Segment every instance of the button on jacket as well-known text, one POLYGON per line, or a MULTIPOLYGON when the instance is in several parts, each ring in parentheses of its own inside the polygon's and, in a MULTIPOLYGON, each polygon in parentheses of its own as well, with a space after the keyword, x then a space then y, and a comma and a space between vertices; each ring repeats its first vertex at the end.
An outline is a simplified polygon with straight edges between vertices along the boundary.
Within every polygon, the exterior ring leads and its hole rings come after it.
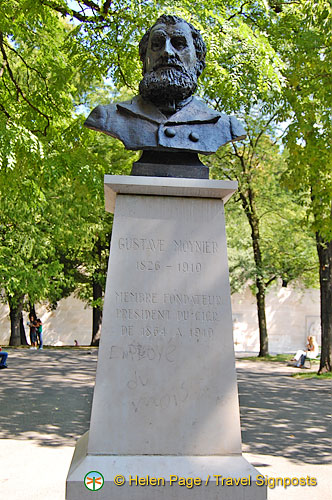
POLYGON ((201 99, 193 97, 191 101, 180 110, 172 115, 167 117, 155 106, 150 102, 146 101, 140 96, 136 96, 131 100, 119 103, 115 103, 105 106, 99 105, 91 112, 84 125, 89 128, 106 133, 122 141, 128 150, 189 151, 204 154, 210 154, 216 152, 219 147, 229 142, 244 139, 246 135, 241 123, 234 117, 223 114, 209 108, 201 99))

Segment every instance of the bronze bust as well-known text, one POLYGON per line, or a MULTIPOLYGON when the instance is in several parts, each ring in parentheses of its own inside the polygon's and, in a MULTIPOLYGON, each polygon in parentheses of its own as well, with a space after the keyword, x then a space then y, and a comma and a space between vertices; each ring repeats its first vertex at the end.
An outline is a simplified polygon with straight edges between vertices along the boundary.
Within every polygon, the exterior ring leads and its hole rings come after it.
POLYGON ((210 154, 216 152, 219 147, 231 141, 242 140, 245 136, 245 131, 237 119, 209 108, 202 99, 192 96, 197 87, 197 80, 205 66, 206 47, 200 33, 193 26, 177 16, 162 15, 145 34, 139 44, 139 52, 143 65, 143 77, 139 86, 139 95, 128 101, 96 107, 89 116, 85 123, 87 127, 107 134, 120 139, 128 150, 144 150, 141 159, 134 165, 132 175, 146 175, 208 178, 208 170, 199 160, 197 154, 210 154))

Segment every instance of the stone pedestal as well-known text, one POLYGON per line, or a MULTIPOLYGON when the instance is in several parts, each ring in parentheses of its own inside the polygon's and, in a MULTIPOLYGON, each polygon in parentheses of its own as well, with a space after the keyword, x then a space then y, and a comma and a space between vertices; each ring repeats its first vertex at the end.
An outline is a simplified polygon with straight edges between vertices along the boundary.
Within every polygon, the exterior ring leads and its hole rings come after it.
POLYGON ((105 197, 107 210, 115 212, 95 388, 92 409, 90 431, 78 441, 67 481, 67 500, 90 498, 91 492, 84 486, 83 479, 89 471, 99 471, 104 477, 104 487, 93 493, 96 499, 187 499, 266 499, 266 489, 255 485, 257 471, 241 456, 241 436, 232 331, 232 323, 224 217, 224 203, 236 189, 236 182, 142 177, 105 176, 105 197), (175 476, 203 482, 191 488, 175 476), (125 485, 117 486, 113 481, 116 475, 124 475, 125 485), (151 484, 151 478, 164 479, 165 484, 151 484), (238 485, 227 483, 225 478, 241 481, 238 485))

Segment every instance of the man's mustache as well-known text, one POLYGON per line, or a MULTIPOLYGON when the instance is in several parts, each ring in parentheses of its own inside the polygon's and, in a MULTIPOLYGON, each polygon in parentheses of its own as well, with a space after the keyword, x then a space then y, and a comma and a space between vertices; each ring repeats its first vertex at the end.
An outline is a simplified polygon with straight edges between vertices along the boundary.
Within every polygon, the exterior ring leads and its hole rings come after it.
POLYGON ((177 58, 173 57, 169 57, 161 56, 156 63, 153 68, 153 72, 161 68, 172 68, 176 69, 180 71, 186 72, 186 69, 182 63, 177 58))

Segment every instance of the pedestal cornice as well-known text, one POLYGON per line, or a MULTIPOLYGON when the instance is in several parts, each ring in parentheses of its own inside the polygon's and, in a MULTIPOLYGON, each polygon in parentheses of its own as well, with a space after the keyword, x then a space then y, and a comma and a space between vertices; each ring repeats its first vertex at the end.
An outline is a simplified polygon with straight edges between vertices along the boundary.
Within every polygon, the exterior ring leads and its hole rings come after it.
POLYGON ((221 199, 225 204, 237 189, 238 185, 236 181, 215 180, 203 179, 175 178, 158 177, 109 175, 105 175, 104 180, 105 202, 105 207, 106 211, 114 213, 116 194, 122 194, 164 196, 188 197, 197 198, 208 198, 221 199))

